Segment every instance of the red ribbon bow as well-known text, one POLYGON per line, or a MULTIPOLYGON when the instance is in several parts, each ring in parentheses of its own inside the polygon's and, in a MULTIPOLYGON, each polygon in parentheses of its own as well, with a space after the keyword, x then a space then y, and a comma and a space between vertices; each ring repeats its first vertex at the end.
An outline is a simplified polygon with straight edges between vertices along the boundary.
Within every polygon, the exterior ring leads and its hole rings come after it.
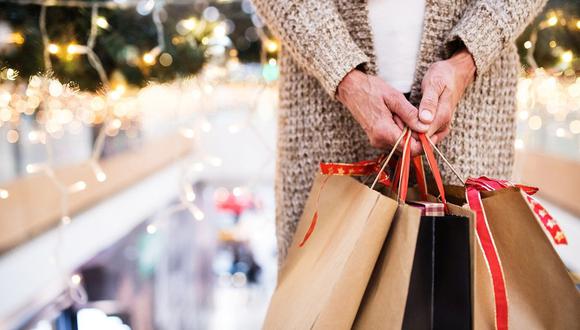
POLYGON ((379 173, 379 180, 377 181, 388 186, 391 183, 387 175, 383 172, 379 172, 382 164, 385 159, 384 156, 382 156, 372 160, 366 160, 353 163, 328 163, 320 162, 320 170, 322 174, 329 175, 363 176, 366 176, 379 173))

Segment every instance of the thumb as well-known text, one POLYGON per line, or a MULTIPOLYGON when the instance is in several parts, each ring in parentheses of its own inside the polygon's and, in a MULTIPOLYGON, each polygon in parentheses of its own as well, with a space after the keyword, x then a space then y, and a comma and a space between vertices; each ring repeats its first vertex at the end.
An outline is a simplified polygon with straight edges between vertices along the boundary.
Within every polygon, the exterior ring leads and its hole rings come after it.
POLYGON ((426 84, 424 89, 422 98, 419 107, 419 117, 420 121, 427 124, 431 124, 433 122, 438 104, 440 94, 442 93, 442 89, 436 85, 432 84, 426 84))
POLYGON ((394 97, 389 98, 385 97, 384 101, 390 111, 403 121, 406 125, 414 131, 419 132, 425 132, 429 129, 429 125, 421 122, 418 117, 418 111, 402 94, 398 94, 394 97))

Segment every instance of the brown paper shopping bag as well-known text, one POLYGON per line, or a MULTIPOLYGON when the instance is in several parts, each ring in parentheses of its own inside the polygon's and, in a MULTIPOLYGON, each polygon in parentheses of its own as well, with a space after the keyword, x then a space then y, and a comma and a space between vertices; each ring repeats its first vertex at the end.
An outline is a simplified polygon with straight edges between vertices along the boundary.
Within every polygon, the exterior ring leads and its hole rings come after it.
POLYGON ((388 236, 380 255, 364 296, 353 329, 401 329, 404 314, 411 274, 421 215, 420 209, 407 205, 403 205, 399 209, 393 222, 388 236))
MULTIPOLYGON (((440 175, 429 145, 423 145, 431 168, 438 182, 439 195, 446 208, 446 216, 421 216, 420 209, 407 205, 400 205, 366 290, 353 329, 438 329, 442 328, 467 329, 471 328, 471 277, 472 269, 469 260, 473 258, 470 252, 473 251, 473 211, 446 202, 440 175)), ((421 180, 424 176, 422 165, 415 168, 419 184, 418 191, 410 191, 411 200, 418 199, 436 201, 435 197, 426 195, 426 187, 421 188, 421 180)), ((406 178, 402 177, 399 182, 403 186, 401 198, 405 200, 406 178)), ((408 169, 401 172, 408 176, 408 169)))
POLYGON ((372 271, 398 206, 396 201, 381 194, 350 177, 344 176, 328 176, 319 174, 315 180, 285 262, 279 271, 278 284, 271 301, 264 324, 264 329, 349 329, 354 319, 372 271), (303 247, 298 246, 301 240, 311 228, 310 224, 316 212, 318 218, 315 231, 303 247))
POLYGON ((496 268, 500 273, 495 277, 493 264, 486 255, 485 238, 479 239, 476 261, 479 266, 475 275, 476 283, 474 298, 477 303, 474 320, 474 329, 504 328, 519 329, 580 329, 580 294, 553 246, 565 239, 556 224, 546 211, 520 188, 493 187, 493 179, 479 178, 485 180, 487 186, 495 189, 480 193, 481 218, 485 223, 497 253, 499 264, 496 268), (504 295, 496 293, 503 287, 505 294, 505 306, 496 300, 504 295))

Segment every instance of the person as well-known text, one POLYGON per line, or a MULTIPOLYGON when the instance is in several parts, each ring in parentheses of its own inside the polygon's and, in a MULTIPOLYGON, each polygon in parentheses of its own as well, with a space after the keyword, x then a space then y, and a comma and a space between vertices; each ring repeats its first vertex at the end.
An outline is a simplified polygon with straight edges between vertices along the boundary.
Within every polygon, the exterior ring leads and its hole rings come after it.
MULTIPOLYGON (((487 175, 496 178, 510 178, 514 157, 516 90, 519 62, 514 40, 544 5, 545 0, 468 0, 456 1, 432 0, 253 0, 257 12, 269 28, 281 40, 278 126, 276 178, 276 219, 279 260, 280 265, 284 260, 320 162, 352 162, 373 158, 389 150, 406 126, 416 132, 426 133, 437 144, 453 166, 464 176, 487 175)), ((448 183, 456 180, 451 172, 443 167, 443 177, 448 183)), ((422 152, 419 143, 413 138, 411 147, 414 155, 422 152)))

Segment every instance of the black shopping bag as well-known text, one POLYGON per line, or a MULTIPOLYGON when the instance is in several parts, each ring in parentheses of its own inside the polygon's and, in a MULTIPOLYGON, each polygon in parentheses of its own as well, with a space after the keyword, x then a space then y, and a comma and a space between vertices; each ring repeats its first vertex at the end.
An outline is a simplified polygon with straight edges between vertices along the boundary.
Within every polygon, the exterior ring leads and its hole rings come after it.
POLYGON ((472 319, 471 296, 471 279, 469 221, 467 217, 452 215, 444 216, 422 216, 418 234, 403 322, 403 329, 471 329, 472 319))

